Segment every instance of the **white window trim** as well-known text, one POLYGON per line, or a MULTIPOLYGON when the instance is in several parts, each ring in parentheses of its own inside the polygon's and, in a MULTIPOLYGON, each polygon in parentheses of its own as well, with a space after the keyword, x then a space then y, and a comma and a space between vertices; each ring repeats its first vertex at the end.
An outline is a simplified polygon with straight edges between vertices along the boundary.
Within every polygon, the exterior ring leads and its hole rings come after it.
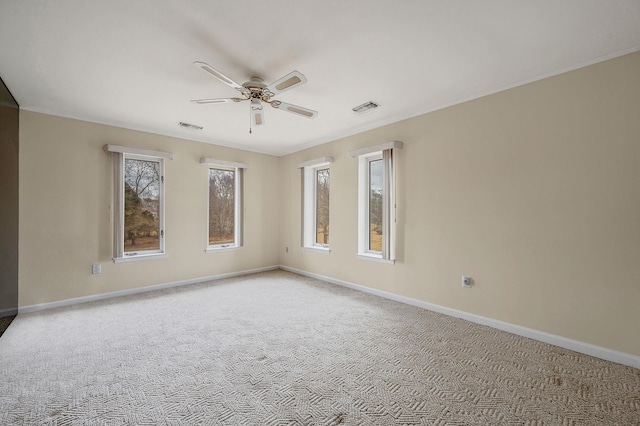
POLYGON ((369 250, 369 242, 370 238, 369 225, 369 203, 370 177, 369 173, 370 167, 370 162, 375 161, 382 160, 382 152, 378 151, 365 154, 359 156, 359 163, 358 168, 359 172, 358 181, 359 185, 358 192, 358 223, 359 227, 358 238, 358 257, 364 257, 372 259, 383 259, 383 252, 369 250))
POLYGON ((242 249, 242 246, 227 244, 223 244, 225 245, 213 245, 207 246, 206 250, 205 248, 205 253, 216 253, 232 251, 236 251, 242 249))
POLYGON ((200 164, 207 164, 211 167, 227 167, 244 169, 248 169, 250 167, 245 163, 228 161, 202 157, 200 160, 200 164))
POLYGON ((328 164, 334 162, 334 157, 330 156, 324 156, 326 157, 322 157, 307 161, 299 163, 295 166, 298 168, 301 168, 313 166, 318 166, 322 164, 328 164))
POLYGON ((321 254, 330 254, 331 251, 329 246, 327 244, 327 247, 317 246, 309 246, 303 247, 303 250, 310 252, 315 252, 321 254))
POLYGON ((330 167, 335 158, 328 156, 302 162, 297 164, 298 168, 302 169, 302 184, 303 188, 302 193, 302 245, 305 250, 314 251, 321 253, 330 253, 330 244, 318 244, 314 235, 316 228, 316 204, 317 200, 316 189, 316 174, 318 170, 328 169, 331 174, 330 167))
POLYGON ((324 251, 329 251, 331 245, 327 244, 321 244, 316 241, 317 237, 314 238, 317 227, 317 219, 316 215, 317 205, 317 192, 316 177, 318 171, 329 169, 330 174, 330 163, 323 163, 313 166, 304 167, 304 247, 324 251))
POLYGON ((165 215, 165 187, 164 183, 165 169, 164 159, 173 159, 173 154, 168 152, 150 150, 113 145, 104 145, 103 150, 112 153, 114 168, 114 206, 113 211, 114 217, 113 262, 117 264, 145 260, 161 259, 167 257, 166 249, 165 215), (126 159, 135 159, 155 161, 160 163, 161 172, 159 214, 160 246, 159 250, 144 250, 134 254, 124 252, 124 163, 126 159))
POLYGON ((249 166, 244 163, 213 159, 204 157, 200 159, 200 164, 207 164, 207 222, 206 243, 205 253, 217 253, 225 251, 233 251, 241 249, 243 245, 244 209, 243 197, 244 191, 244 179, 245 171, 249 166), (234 197, 235 201, 234 212, 234 243, 230 244, 219 244, 209 245, 209 199, 210 191, 208 177, 209 175, 208 170, 213 168, 220 170, 225 170, 234 171, 234 191, 235 189, 234 197))
POLYGON ((372 146, 356 149, 348 151, 347 155, 349 158, 353 158, 372 153, 389 149, 402 149, 404 144, 400 141, 395 141, 395 140, 372 146))
POLYGON ((124 146, 106 144, 103 148, 105 152, 109 152, 131 154, 140 155, 150 157, 158 157, 173 160, 173 153, 161 151, 148 150, 144 149, 126 147, 124 146))
POLYGON ((163 259, 168 257, 166 253, 154 253, 152 254, 141 254, 133 256, 123 257, 118 258, 114 257, 112 261, 116 264, 133 262, 149 260, 163 259))
POLYGON ((395 168, 394 149, 403 149, 403 143, 399 141, 392 141, 378 145, 352 150, 347 153, 350 158, 358 157, 358 246, 357 259, 370 260, 390 264, 395 264, 396 231, 395 226, 396 221, 395 212, 396 208, 395 193, 395 168), (378 159, 383 159, 383 250, 380 252, 368 250, 370 237, 369 224, 369 192, 370 188, 369 175, 369 162, 378 159))
POLYGON ((355 256, 357 257, 355 258, 368 261, 374 261, 374 262, 390 264, 395 264, 395 260, 387 259, 382 258, 381 255, 365 254, 359 254, 355 256))

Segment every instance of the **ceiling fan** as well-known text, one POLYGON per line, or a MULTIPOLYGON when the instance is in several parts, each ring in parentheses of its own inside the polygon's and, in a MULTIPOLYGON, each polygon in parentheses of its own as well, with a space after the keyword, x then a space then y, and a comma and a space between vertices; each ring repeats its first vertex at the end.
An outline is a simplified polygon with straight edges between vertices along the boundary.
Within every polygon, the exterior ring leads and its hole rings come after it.
POLYGON ((289 112, 303 117, 312 119, 319 115, 317 111, 276 100, 271 98, 277 95, 306 83, 307 79, 301 72, 294 71, 277 80, 269 85, 266 85, 260 77, 251 77, 249 81, 239 84, 211 66, 203 62, 196 61, 193 64, 217 78, 224 83, 240 92, 243 97, 227 98, 204 99, 192 100, 191 102, 202 104, 214 104, 235 102, 250 101, 250 107, 251 121, 252 125, 257 126, 264 124, 263 106, 262 102, 270 104, 273 108, 289 112))

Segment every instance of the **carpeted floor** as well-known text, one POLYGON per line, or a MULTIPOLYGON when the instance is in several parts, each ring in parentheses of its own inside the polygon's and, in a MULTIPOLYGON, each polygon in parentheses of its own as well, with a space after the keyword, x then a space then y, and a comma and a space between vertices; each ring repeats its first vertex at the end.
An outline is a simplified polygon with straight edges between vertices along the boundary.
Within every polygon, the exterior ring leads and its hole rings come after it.
POLYGON ((19 315, 0 340, 0 425, 378 425, 640 425, 640 370, 597 359, 500 331, 282 271, 271 272, 33 313, 19 315))

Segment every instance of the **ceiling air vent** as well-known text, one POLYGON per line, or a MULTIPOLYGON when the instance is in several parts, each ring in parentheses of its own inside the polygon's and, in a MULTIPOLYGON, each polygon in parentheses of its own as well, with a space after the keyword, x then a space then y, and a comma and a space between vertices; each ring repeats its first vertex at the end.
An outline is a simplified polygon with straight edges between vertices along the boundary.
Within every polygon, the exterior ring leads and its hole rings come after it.
POLYGON ((376 103, 372 101, 370 101, 358 106, 357 106, 351 109, 357 114, 363 114, 371 111, 379 107, 379 104, 376 103))
POLYGON ((201 126, 196 125, 184 122, 179 122, 179 126, 183 128, 196 131, 196 130, 198 131, 203 129, 203 127, 201 126))

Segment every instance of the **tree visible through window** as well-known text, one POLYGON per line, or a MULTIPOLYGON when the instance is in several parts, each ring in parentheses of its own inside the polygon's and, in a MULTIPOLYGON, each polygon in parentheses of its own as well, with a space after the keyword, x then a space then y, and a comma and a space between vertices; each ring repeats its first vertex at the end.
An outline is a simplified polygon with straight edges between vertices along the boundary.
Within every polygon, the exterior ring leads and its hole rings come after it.
POLYGON ((160 196, 161 174, 160 162, 127 158, 124 162, 124 253, 128 252, 152 250, 159 250, 161 234, 160 223, 160 196))
POLYGON ((302 238, 302 246, 311 249, 324 253, 329 253, 330 235, 330 165, 333 161, 333 157, 323 157, 317 159, 306 161, 297 165, 302 171, 302 238))
POLYGON ((328 168, 324 169, 316 170, 316 243, 319 244, 325 245, 329 244, 329 210, 330 180, 330 173, 328 168))
POLYGON ((395 173, 394 158, 394 150, 403 148, 403 143, 399 141, 391 141, 370 147, 348 151, 349 158, 358 157, 358 257, 370 260, 379 260, 385 263, 395 263, 395 212, 396 206, 394 177, 395 173))
POLYGON ((369 161, 369 198, 368 202, 369 214, 369 239, 368 250, 378 252, 382 252, 383 228, 383 163, 382 159, 369 161))
POLYGON ((211 168, 209 170, 209 245, 235 244, 235 207, 236 203, 235 196, 235 175, 236 171, 211 168))
POLYGON ((173 153, 114 145, 105 145, 104 150, 110 153, 114 165, 113 182, 114 195, 113 202, 113 262, 117 263, 162 258, 166 257, 165 248, 164 208, 165 198, 164 186, 165 182, 164 169, 166 159, 173 159, 173 153))

